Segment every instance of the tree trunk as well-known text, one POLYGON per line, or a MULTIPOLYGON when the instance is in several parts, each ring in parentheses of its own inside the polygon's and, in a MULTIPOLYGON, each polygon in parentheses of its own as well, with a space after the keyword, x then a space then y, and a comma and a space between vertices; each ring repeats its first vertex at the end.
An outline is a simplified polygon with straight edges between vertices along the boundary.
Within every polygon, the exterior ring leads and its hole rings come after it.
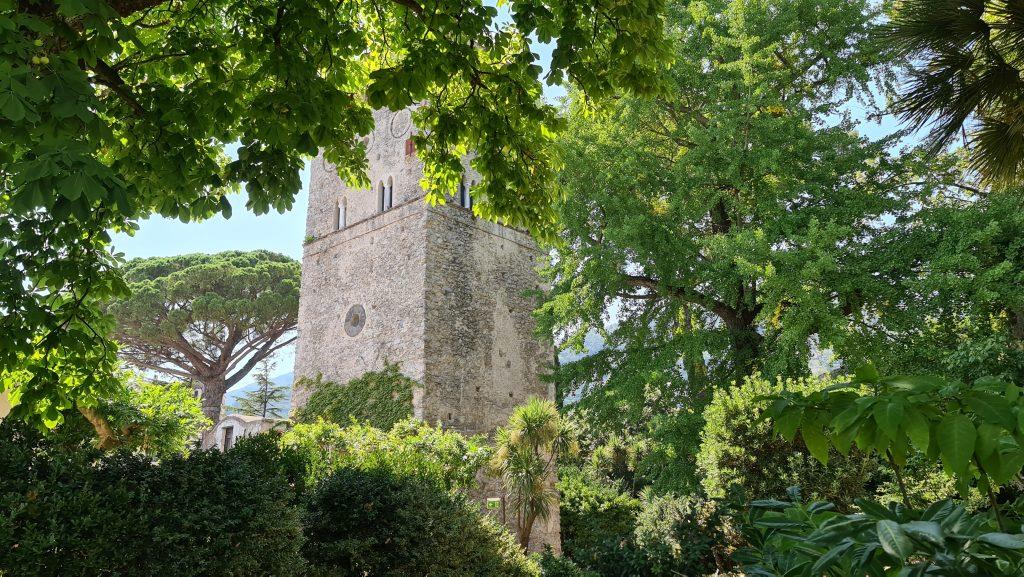
POLYGON ((205 416, 215 423, 219 420, 221 412, 224 396, 228 387, 223 377, 218 378, 208 379, 202 380, 202 387, 201 398, 202 410, 205 416))
POLYGON ((731 330, 731 342, 733 349, 735 362, 734 367, 734 374, 737 382, 754 373, 758 368, 763 338, 757 331, 752 322, 743 327, 738 327, 731 330))
POLYGON ((527 515, 525 521, 524 519, 519 530, 519 541, 521 546, 524 550, 528 550, 530 540, 532 532, 532 529, 536 519, 536 515, 531 513, 527 515))
POLYGON ((97 446, 101 449, 108 450, 115 447, 120 443, 117 435, 106 419, 95 409, 90 407, 78 406, 79 411, 94 428, 98 438, 97 446))
POLYGON ((202 385, 201 394, 201 400, 202 410, 204 414, 211 422, 211 427, 201 433, 201 447, 205 449, 214 446, 215 440, 211 437, 214 433, 214 427, 219 420, 224 396, 228 387, 223 377, 216 379, 209 379, 201 381, 202 385))

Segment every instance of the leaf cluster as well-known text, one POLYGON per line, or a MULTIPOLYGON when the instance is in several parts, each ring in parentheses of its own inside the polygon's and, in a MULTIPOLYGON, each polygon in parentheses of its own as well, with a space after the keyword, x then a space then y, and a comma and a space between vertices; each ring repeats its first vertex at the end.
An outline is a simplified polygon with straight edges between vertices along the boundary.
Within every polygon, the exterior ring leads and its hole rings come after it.
POLYGON ((909 452, 916 449, 933 461, 941 461, 946 471, 958 479, 963 493, 975 478, 985 492, 1016 478, 1024 465, 1024 402, 1019 385, 995 379, 982 379, 969 384, 928 376, 903 376, 881 377, 871 365, 860 369, 852 383, 843 383, 811 394, 783 393, 776 398, 765 415, 773 419, 775 430, 791 440, 798 430, 814 457, 827 464, 830 445, 845 455, 854 443, 861 451, 875 452, 899 467, 904 466, 909 452))
POLYGON ((314 378, 300 378, 294 386, 312 391, 306 403, 296 414, 296 421, 302 423, 313 423, 321 419, 343 426, 355 421, 388 431, 397 423, 411 417, 413 413, 413 389, 420 386, 418 382, 402 374, 397 364, 387 363, 382 370, 368 372, 343 384, 323 380, 321 374, 314 378))
POLYGON ((397 474, 417 475, 427 479, 443 490, 467 490, 476 486, 478 473, 486 464, 490 451, 481 438, 463 436, 456 432, 442 430, 409 418, 396 424, 389 430, 385 431, 366 424, 351 424, 344 426, 320 420, 314 423, 298 424, 286 433, 281 440, 283 446, 298 453, 303 461, 305 483, 311 487, 341 467, 385 467, 397 474))
POLYGON ((895 109, 906 123, 915 129, 930 127, 929 139, 936 150, 955 140, 963 132, 970 149, 971 165, 989 181, 1003 184, 1021 181, 1024 164, 1024 140, 1017 129, 1024 120, 1024 62, 1021 47, 1024 42, 1024 14, 1013 0, 932 1, 928 0, 908 0, 894 4, 880 41, 889 43, 900 53, 913 58, 913 66, 895 104, 895 109))
POLYGON ((800 503, 797 493, 792 501, 762 500, 751 503, 746 538, 751 545, 735 554, 747 575, 769 577, 797 577, 912 576, 963 577, 971 575, 1012 576, 1024 571, 1024 532, 1009 534, 995 529, 989 516, 982 514, 970 514, 950 501, 938 501, 924 510, 907 509, 897 504, 884 506, 869 500, 858 500, 859 513, 847 515, 836 513, 832 504, 826 502, 800 503))

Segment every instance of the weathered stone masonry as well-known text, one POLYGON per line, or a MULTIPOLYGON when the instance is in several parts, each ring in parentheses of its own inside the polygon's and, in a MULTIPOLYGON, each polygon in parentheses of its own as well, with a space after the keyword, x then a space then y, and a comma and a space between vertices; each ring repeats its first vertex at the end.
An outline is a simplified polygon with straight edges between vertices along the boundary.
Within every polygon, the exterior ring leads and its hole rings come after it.
MULTIPOLYGON (((552 386, 539 379, 554 358, 551 348, 535 337, 531 291, 538 289, 537 267, 539 254, 528 234, 473 217, 471 211, 453 202, 438 207, 425 204, 421 187, 422 164, 406 143, 413 130, 408 111, 376 111, 376 128, 367 140, 370 189, 356 190, 343 185, 335 170, 320 157, 313 162, 307 219, 307 243, 304 250, 295 377, 322 376, 341 383, 383 366, 385 362, 398 362, 403 372, 423 384, 414 396, 414 414, 419 418, 467 433, 489 434, 506 421, 513 408, 532 396, 553 398, 552 386), (391 209, 380 212, 380 184, 393 183, 391 209), (338 204, 344 201, 346 226, 337 230, 338 204), (362 325, 352 325, 353 313, 362 325)), ((534 528, 536 544, 558 544, 559 525, 557 511, 549 523, 534 528)), ((500 490, 493 481, 485 481, 481 497, 498 496, 500 490)), ((295 390, 292 404, 303 406, 310 391, 295 390)), ((466 183, 480 180, 466 164, 466 183)))

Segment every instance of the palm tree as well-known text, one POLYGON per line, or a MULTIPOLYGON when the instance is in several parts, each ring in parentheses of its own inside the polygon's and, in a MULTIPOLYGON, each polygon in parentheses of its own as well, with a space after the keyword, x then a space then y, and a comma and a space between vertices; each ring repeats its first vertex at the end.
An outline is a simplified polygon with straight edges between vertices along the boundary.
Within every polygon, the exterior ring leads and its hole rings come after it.
POLYGON ((928 140, 937 149, 945 146, 961 134, 971 154, 971 166, 987 181, 994 184, 1010 184, 1024 181, 1024 80, 1021 75, 1024 64, 1024 5, 1018 0, 904 0, 896 4, 884 37, 899 54, 914 63, 909 82, 895 103, 895 111, 915 130, 932 124, 928 140))
POLYGON ((525 549, 529 543, 533 526, 537 519, 547 520, 558 501, 558 493, 554 486, 555 474, 555 463, 557 456, 575 448, 567 427, 553 402, 531 397, 526 404, 515 408, 506 427, 497 430, 495 440, 496 447, 490 463, 492 472, 500 477, 511 508, 515 516, 516 530, 521 546, 525 549))

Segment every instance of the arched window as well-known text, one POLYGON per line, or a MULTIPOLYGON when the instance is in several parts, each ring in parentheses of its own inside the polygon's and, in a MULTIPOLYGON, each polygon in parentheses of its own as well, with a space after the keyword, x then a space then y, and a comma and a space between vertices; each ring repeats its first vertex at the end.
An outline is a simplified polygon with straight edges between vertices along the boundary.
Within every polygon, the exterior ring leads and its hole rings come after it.
POLYGON ((347 201, 343 198, 338 202, 337 209, 335 216, 335 230, 343 230, 347 225, 347 201))
POLYGON ((389 177, 386 185, 381 181, 379 185, 379 210, 382 212, 390 209, 393 205, 393 179, 389 177))
POLYGON ((472 206, 471 187, 475 185, 475 181, 468 185, 464 175, 460 182, 458 202, 464 208, 470 209, 472 206))
POLYGON ((385 201, 385 186, 383 181, 379 181, 379 189, 378 208, 379 212, 383 212, 386 208, 385 201))

